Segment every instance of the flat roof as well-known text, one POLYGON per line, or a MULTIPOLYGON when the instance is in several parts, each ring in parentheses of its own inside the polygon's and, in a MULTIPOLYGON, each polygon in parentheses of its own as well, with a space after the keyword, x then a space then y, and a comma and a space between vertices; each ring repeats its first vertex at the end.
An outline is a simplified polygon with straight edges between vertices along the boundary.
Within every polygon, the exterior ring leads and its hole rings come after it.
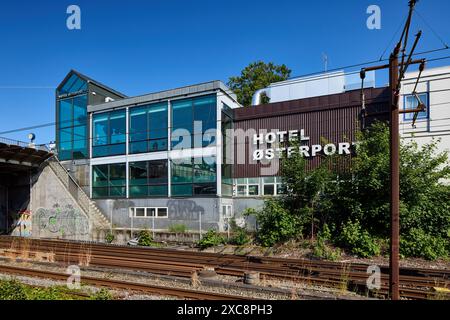
POLYGON ((189 96, 205 92, 209 92, 218 90, 222 91, 235 100, 237 99, 235 94, 224 83, 219 80, 215 80, 213 81, 182 87, 174 89, 157 92, 134 97, 127 98, 115 101, 94 105, 89 105, 87 109, 90 112, 95 112, 128 106, 137 105, 155 102, 172 98, 188 97, 189 96))

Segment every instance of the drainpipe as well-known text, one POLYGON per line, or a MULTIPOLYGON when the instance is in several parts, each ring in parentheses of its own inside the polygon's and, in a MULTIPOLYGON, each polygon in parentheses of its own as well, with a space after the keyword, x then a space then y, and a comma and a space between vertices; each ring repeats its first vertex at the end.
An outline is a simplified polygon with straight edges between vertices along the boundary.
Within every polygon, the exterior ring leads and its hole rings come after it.
POLYGON ((268 88, 264 88, 256 91, 252 97, 252 106, 260 105, 261 103, 261 97, 264 92, 269 98, 270 96, 269 92, 270 92, 268 88))

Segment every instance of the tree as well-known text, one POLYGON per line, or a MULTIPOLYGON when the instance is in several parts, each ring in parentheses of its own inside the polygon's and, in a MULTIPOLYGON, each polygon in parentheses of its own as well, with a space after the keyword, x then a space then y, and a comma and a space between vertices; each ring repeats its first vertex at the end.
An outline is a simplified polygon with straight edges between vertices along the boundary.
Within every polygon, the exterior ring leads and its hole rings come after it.
MULTIPOLYGON (((272 83, 287 80, 290 76, 291 70, 284 65, 276 65, 271 62, 266 64, 264 61, 258 61, 257 62, 251 63, 241 71, 241 75, 237 77, 230 77, 227 84, 237 95, 238 101, 244 106, 249 106, 251 103, 252 97, 256 90, 264 88, 272 83)), ((265 96, 262 102, 265 103, 269 103, 269 98, 265 96)))
MULTIPOLYGON (((323 161, 317 168, 308 170, 307 162, 297 152, 291 158, 282 158, 281 173, 286 191, 286 196, 276 199, 276 205, 272 202, 265 204, 264 208, 255 214, 259 225, 263 224, 258 233, 265 233, 257 237, 264 239, 273 236, 265 244, 288 240, 302 236, 311 236, 329 226, 331 234, 331 241, 355 254, 365 257, 377 255, 387 246, 390 233, 390 165, 389 130, 385 123, 377 122, 367 129, 357 134, 356 156, 352 158, 350 169, 346 172, 339 171, 341 159, 337 156, 323 161), (283 218, 282 223, 274 224, 274 212, 283 218)), ((420 147, 415 142, 407 143, 402 141, 400 148, 400 251, 402 255, 433 259, 449 256, 450 248, 450 168, 447 152, 437 153, 438 141, 434 140, 420 147)))

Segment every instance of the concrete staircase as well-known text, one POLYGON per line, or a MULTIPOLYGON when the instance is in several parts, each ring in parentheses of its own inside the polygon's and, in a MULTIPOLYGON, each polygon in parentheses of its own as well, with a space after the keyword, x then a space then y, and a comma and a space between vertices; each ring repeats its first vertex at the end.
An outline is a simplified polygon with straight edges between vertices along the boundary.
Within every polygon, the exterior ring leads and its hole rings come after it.
POLYGON ((47 160, 48 165, 72 196, 76 202, 88 217, 91 225, 91 229, 102 230, 110 228, 110 223, 98 206, 96 205, 79 185, 55 156, 54 156, 47 160))

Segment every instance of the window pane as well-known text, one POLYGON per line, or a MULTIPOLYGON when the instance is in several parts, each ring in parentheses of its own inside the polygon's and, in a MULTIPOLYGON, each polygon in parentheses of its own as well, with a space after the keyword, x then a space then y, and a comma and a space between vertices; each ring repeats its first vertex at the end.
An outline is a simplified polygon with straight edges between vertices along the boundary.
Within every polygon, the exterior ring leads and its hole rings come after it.
POLYGON ((167 208, 158 208, 157 215, 159 217, 167 217, 167 208))
POLYGON ((106 155, 116 155, 125 154, 126 152, 126 144, 124 143, 120 143, 122 144, 115 144, 108 146, 108 154, 106 155))
POLYGON ((194 194, 197 195, 215 195, 217 192, 216 184, 214 183, 210 184, 209 183, 205 184, 195 184, 194 187, 194 194))
POLYGON ((255 196, 259 195, 259 186, 257 185, 250 185, 249 184, 248 189, 249 196, 255 196))
POLYGON ((171 188, 173 197, 174 196, 192 196, 192 184, 172 184, 171 188))
POLYGON ((160 160, 156 161, 149 161, 149 184, 163 184, 168 182, 168 174, 167 161, 165 160, 160 160))
POLYGON ((95 146, 100 145, 104 145, 108 144, 108 115, 106 114, 99 114, 93 116, 93 145, 95 146))
POLYGON ((113 197, 124 197, 126 196, 126 192, 125 187, 110 187, 110 196, 113 197))
POLYGON ((192 133, 193 118, 192 109, 192 100, 182 100, 178 101, 172 101, 172 129, 174 130, 180 128, 188 129, 187 130, 192 133))
POLYGON ((64 100, 60 100, 59 103, 59 124, 60 128, 64 128, 73 126, 72 119, 73 121, 72 108, 72 99, 68 99, 64 100))
POLYGON ((264 183, 273 183, 275 182, 275 178, 273 177, 264 177, 263 180, 264 183))
POLYGON ((192 166, 191 159, 183 159, 185 160, 180 160, 172 162, 172 183, 179 183, 192 182, 193 169, 192 166))
POLYGON ((145 208, 135 208, 135 216, 138 217, 145 217, 145 208))
POLYGON ((110 167, 109 171, 110 177, 110 186, 122 186, 126 185, 126 165, 124 164, 111 164, 110 167))
POLYGON ((148 151, 148 141, 146 140, 138 142, 130 142, 129 147, 129 152, 132 153, 143 153, 148 151))
POLYGON ((129 163, 129 184, 133 186, 136 185, 146 185, 148 184, 147 173, 147 163, 145 162, 131 162, 133 163, 129 163))
POLYGON ((59 92, 59 94, 64 94, 68 93, 73 84, 78 80, 78 77, 74 74, 73 73, 62 87, 59 92))
POLYGON ((156 208, 147 208, 147 216, 150 217, 155 217, 156 215, 156 208))
POLYGON ((109 130, 110 134, 110 143, 113 144, 119 143, 123 143, 127 140, 125 140, 126 136, 126 116, 125 111, 119 111, 117 112, 112 112, 110 116, 110 126, 109 130))
POLYGON ((151 185, 148 187, 149 195, 150 196, 167 196, 168 194, 168 186, 167 184, 165 185, 151 185))
MULTIPOLYGON (((151 131, 165 129, 166 135, 167 135, 168 114, 167 103, 162 103, 164 104, 153 105, 155 106, 150 106, 148 115, 149 121, 149 127, 151 131)), ((150 136, 150 138, 154 138, 154 137, 150 136)), ((159 138, 160 137, 155 137, 155 138, 159 138)))
POLYGON ((130 197, 146 197, 148 194, 148 187, 146 186, 130 186, 129 189, 129 193, 130 197))
POLYGON ((130 141, 137 141, 146 140, 148 135, 147 132, 148 131, 147 124, 147 107, 142 108, 131 109, 130 114, 130 141))
POLYGON ((165 139, 151 140, 148 142, 149 146, 149 151, 163 151, 167 150, 167 138, 163 138, 165 139))
POLYGON ((87 97, 86 95, 82 95, 74 98, 73 100, 74 124, 75 126, 79 125, 83 125, 86 126, 87 124, 87 110, 86 112, 87 106, 87 97))
POLYGON ((93 166, 93 187, 104 187, 108 186, 108 165, 99 165, 97 166, 93 166))
POLYGON ((215 157, 208 157, 203 159, 202 160, 202 164, 199 164, 195 163, 198 159, 194 161, 194 178, 194 182, 215 182, 216 180, 216 166, 215 157))
POLYGON ((264 185, 264 190, 263 188, 264 195, 274 195, 275 190, 275 186, 272 184, 270 185, 264 185))
POLYGON ((247 194, 247 186, 245 185, 238 185, 237 188, 237 195, 240 196, 246 196, 247 194))
POLYGON ((108 196, 108 188, 92 188, 93 198, 97 198, 106 197, 108 196))

